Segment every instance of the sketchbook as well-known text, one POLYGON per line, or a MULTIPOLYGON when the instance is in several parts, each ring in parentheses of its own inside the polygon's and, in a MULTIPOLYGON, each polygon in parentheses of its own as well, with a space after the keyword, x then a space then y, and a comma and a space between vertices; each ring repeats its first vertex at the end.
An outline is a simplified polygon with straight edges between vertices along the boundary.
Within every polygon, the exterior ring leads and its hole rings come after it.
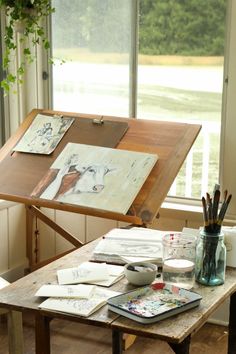
POLYGON ((33 121, 23 136, 14 148, 13 151, 17 151, 22 152, 38 154, 45 154, 47 155, 53 152, 56 147, 72 124, 74 120, 74 118, 65 117, 61 116, 50 116, 38 114, 33 121))
POLYGON ((46 310, 50 310, 78 315, 80 316, 87 317, 89 316, 106 304, 107 300, 111 297, 118 295, 120 293, 103 288, 95 287, 95 291, 93 291, 92 296, 87 299, 77 299, 71 298, 67 299, 63 298, 49 298, 43 302, 39 306, 40 308, 46 310))
POLYGON ((43 297, 66 298, 83 298, 88 299, 92 294, 95 288, 93 285, 86 285, 82 284, 76 285, 70 285, 68 286, 64 285, 60 285, 46 284, 42 286, 41 286, 35 294, 35 296, 43 297))
POLYGON ((158 155, 154 154, 123 150, 109 148, 82 144, 68 143, 61 153, 54 162, 46 174, 32 192, 30 196, 34 197, 58 201, 62 203, 73 204, 85 207, 95 208, 101 210, 126 214, 158 159, 158 155))
POLYGON ((104 261, 116 264, 125 264, 125 263, 145 261, 154 263, 160 265, 162 264, 162 255, 163 251, 162 246, 162 239, 166 232, 145 228, 134 227, 130 229, 120 229, 116 228, 104 235, 93 251, 92 260, 99 261, 104 261))
POLYGON ((58 270, 57 273, 58 283, 62 285, 68 284, 89 283, 95 281, 100 281, 107 280, 108 278, 108 271, 106 265, 107 264, 99 264, 99 266, 93 263, 87 262, 85 262, 76 267, 58 270))
POLYGON ((109 310, 129 318, 137 322, 147 324, 156 322, 190 309, 199 305, 202 298, 200 295, 194 292, 165 283, 154 283, 153 285, 147 286, 113 297, 107 301, 109 310))
POLYGON ((58 283, 62 285, 63 284, 70 284, 87 283, 95 285, 107 286, 108 287, 117 282, 124 276, 124 270, 123 266, 118 266, 101 263, 85 262, 77 267, 64 269, 57 271, 58 283))

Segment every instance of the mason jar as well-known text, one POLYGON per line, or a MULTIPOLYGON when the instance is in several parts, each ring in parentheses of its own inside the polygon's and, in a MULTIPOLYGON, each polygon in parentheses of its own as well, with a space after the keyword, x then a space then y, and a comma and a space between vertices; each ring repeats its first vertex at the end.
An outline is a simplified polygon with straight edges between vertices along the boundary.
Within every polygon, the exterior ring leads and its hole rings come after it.
POLYGON ((195 279, 195 262, 196 238, 195 236, 179 233, 172 233, 164 235, 162 243, 163 245, 163 281, 174 285, 180 287, 187 289, 191 289, 193 287, 195 279))
POLYGON ((199 237, 196 249, 196 254, 195 277, 196 281, 202 284, 212 286, 219 285, 223 284, 225 280, 226 260, 226 248, 224 242, 224 233, 207 233, 202 230, 199 237))

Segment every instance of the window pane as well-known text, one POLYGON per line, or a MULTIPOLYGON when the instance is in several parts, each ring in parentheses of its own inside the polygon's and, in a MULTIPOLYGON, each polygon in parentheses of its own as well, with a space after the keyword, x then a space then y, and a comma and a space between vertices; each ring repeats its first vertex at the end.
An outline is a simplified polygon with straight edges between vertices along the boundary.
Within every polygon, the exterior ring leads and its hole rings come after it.
POLYGON ((139 47, 138 90, 138 118, 198 123, 202 124, 202 130, 169 193, 174 196, 200 198, 207 190, 211 191, 218 180, 221 119, 221 111, 223 79, 223 62, 226 0, 214 0, 210 1, 196 0, 185 1, 181 0, 170 1, 164 0, 140 0, 139 47))
POLYGON ((101 114, 128 116, 129 108, 129 77, 130 27, 131 1, 123 0, 53 0, 53 5, 56 10, 52 17, 52 31, 53 57, 58 59, 53 67, 53 109, 61 110, 101 114), (60 65, 60 60, 67 60, 64 64, 60 65))

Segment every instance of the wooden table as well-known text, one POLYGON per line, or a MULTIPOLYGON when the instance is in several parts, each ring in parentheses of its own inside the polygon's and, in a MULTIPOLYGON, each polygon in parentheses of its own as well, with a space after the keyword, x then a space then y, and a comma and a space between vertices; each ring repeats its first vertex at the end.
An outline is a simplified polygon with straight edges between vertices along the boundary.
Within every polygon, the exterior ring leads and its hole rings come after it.
MULTIPOLYGON (((231 301, 230 306, 230 314, 229 337, 228 354, 236 353, 236 319, 235 315, 236 301, 236 269, 227 269, 225 284, 217 287, 207 287, 196 284, 193 290, 201 294, 203 298, 199 307, 187 311, 154 324, 147 325, 143 325, 128 319, 112 312, 105 306, 89 317, 85 318, 69 314, 50 311, 41 310, 37 307, 43 299, 34 296, 35 292, 45 283, 57 284, 56 274, 56 270, 75 266, 90 259, 91 253, 98 241, 98 239, 45 266, 17 281, 6 288, 0 291, 0 307, 23 312, 28 311, 32 312, 35 316, 36 320, 36 354, 50 354, 50 321, 54 318, 59 318, 77 322, 84 323, 94 326, 100 326, 111 329, 113 341, 112 354, 122 354, 122 348, 121 344, 123 333, 130 333, 135 335, 164 340, 170 345, 176 354, 188 354, 189 350, 191 335, 200 329, 216 309, 229 297, 231 301)), ((127 291, 133 289, 124 277, 121 281, 112 286, 111 290, 122 291, 127 291)))
MULTIPOLYGON (((128 130, 115 148, 135 151, 153 153, 158 155, 159 159, 134 201, 126 215, 97 209, 62 203, 54 200, 49 200, 32 197, 31 193, 68 142, 90 144, 90 129, 83 129, 84 133, 79 135, 80 129, 95 119, 99 120, 101 116, 62 112, 39 110, 34 109, 26 118, 15 134, 11 137, 0 151, 0 198, 25 204, 27 213, 27 255, 31 270, 38 261, 37 256, 37 250, 32 239, 33 217, 36 216, 73 244, 75 248, 80 247, 82 243, 76 238, 51 220, 39 208, 45 207, 122 221, 137 225, 144 225, 151 224, 156 216, 174 180, 201 128, 198 124, 175 123, 171 122, 136 119, 128 119, 117 117, 103 116, 104 126, 118 122, 128 124, 128 130), (75 121, 53 153, 50 156, 13 152, 12 149, 23 135, 32 122, 35 116, 40 113, 46 115, 60 114, 66 117, 75 117, 75 121)), ((112 146, 112 140, 109 133, 102 139, 99 132, 97 136, 96 145, 103 146, 104 139, 108 140, 108 146, 112 146)), ((100 132, 105 128, 101 127, 100 132)))

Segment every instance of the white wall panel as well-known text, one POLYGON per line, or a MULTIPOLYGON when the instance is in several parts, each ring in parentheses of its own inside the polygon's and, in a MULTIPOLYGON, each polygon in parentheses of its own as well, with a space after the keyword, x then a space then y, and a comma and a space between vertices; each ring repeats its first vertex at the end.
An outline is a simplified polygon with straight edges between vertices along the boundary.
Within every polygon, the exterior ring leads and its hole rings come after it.
MULTIPOLYGON (((56 251, 55 236, 55 231, 44 223, 38 220, 38 225, 40 233, 39 238, 40 255, 40 259, 41 261, 49 258, 55 255, 56 251)), ((43 208, 41 208, 41 211, 52 220, 55 220, 55 210, 51 209, 43 208)))
POLYGON ((186 225, 186 220, 174 218, 163 217, 161 216, 160 218, 155 220, 152 225, 152 228, 159 229, 157 230, 177 231, 181 231, 186 225))
POLYGON ((8 241, 8 219, 7 210, 1 210, 0 213, 0 273, 1 273, 8 270, 8 258, 9 254, 8 241))
POLYGON ((9 269, 16 267, 20 264, 25 263, 26 259, 26 224, 25 209, 23 205, 19 204, 8 209, 8 219, 9 249, 9 269))
POLYGON ((86 216, 86 242, 88 242, 97 238, 103 235, 112 229, 118 227, 118 225, 117 221, 106 219, 89 216, 86 216))
MULTIPOLYGON (((85 243, 85 216, 79 214, 61 211, 56 211, 56 218, 55 220, 57 224, 58 224, 78 239, 84 243, 85 243)), ((56 254, 66 251, 70 249, 74 246, 57 233, 56 236, 56 254)))

